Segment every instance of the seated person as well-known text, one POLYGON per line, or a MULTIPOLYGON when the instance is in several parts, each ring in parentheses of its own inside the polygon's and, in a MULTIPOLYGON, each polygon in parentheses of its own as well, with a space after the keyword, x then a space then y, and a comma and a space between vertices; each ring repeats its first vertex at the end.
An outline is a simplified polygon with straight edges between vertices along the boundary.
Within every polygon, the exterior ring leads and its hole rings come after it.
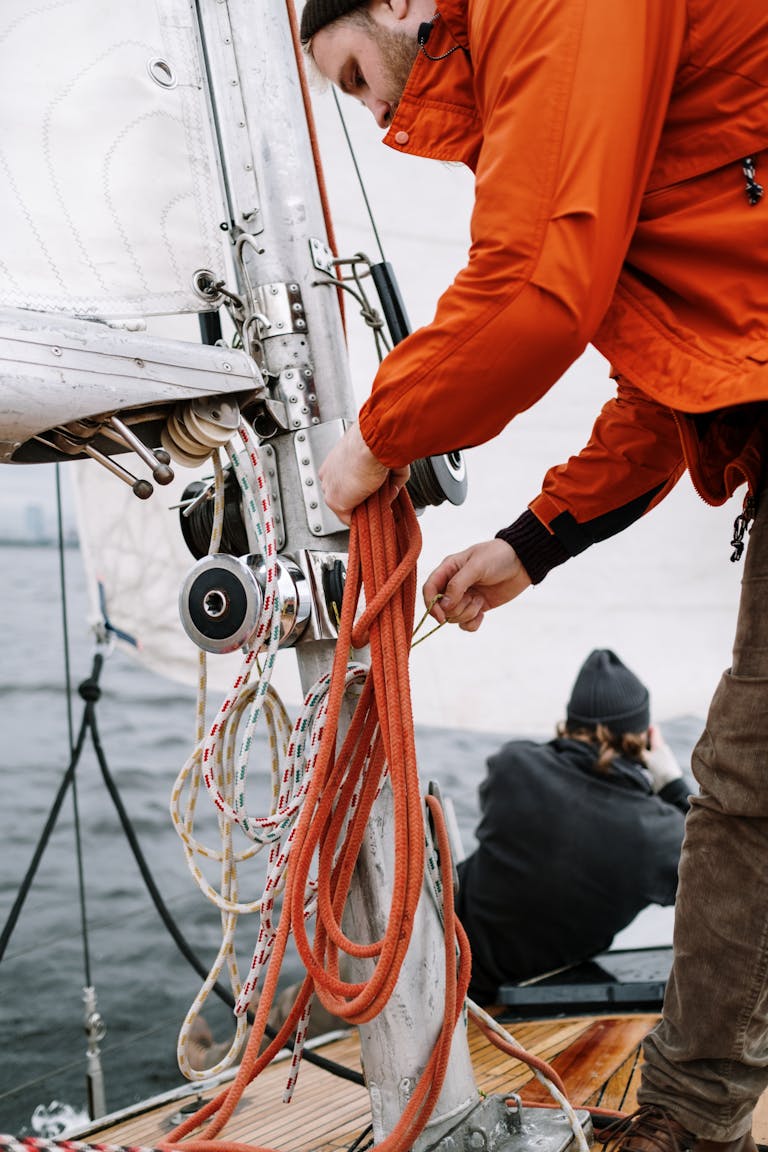
POLYGON ((650 728, 649 691, 610 649, 594 650, 584 663, 573 686, 565 723, 558 726, 558 737, 544 745, 528 741, 511 741, 488 760, 488 774, 479 789, 481 811, 476 850, 459 865, 458 913, 468 935, 472 951, 471 997, 481 1004, 493 1002, 500 984, 518 982, 583 961, 609 947, 614 936, 649 904, 672 905, 675 899, 678 863, 689 791, 675 758, 656 728, 650 728))

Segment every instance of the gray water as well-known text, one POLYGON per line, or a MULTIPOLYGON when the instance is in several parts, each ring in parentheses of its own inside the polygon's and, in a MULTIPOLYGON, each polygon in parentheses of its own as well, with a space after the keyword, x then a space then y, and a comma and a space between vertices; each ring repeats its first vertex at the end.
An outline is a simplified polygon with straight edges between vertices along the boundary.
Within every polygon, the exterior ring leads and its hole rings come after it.
MULTIPOLYGON (((180 1080, 175 1058, 176 1033, 201 981, 177 949, 152 906, 89 744, 77 769, 77 800, 81 830, 90 975, 108 1031, 101 1047, 109 1111, 176 1086, 180 1080)), ((0 968, 0 1132, 28 1133, 34 1108, 58 1100, 82 1111, 86 1102, 82 988, 86 981, 72 796, 69 792, 0 968)), ((0 930, 4 926, 70 758, 58 554, 54 548, 0 548, 2 661, 0 671, 3 737, 0 755, 0 930)), ((195 694, 149 673, 123 653, 115 652, 106 661, 97 716, 106 758, 160 891, 183 932, 206 965, 213 961, 219 938, 218 915, 193 885, 167 811, 171 786, 191 747, 195 694)), ((486 757, 504 739, 519 736, 547 737, 551 734, 526 731, 522 722, 504 735, 419 728, 417 739, 422 778, 436 778, 454 803, 466 851, 472 849, 477 790, 486 757)), ((89 675, 93 655, 78 551, 65 552, 74 731, 83 713, 76 686, 89 675)), ((683 717, 663 725, 668 740, 684 763, 701 724, 696 718, 683 717)), ((204 1012, 217 1039, 229 1036, 229 1009, 215 1002, 204 1012)), ((300 975, 297 959, 289 957, 283 973, 286 982, 300 975)), ((553 700, 553 724, 559 717, 563 702, 553 700)))

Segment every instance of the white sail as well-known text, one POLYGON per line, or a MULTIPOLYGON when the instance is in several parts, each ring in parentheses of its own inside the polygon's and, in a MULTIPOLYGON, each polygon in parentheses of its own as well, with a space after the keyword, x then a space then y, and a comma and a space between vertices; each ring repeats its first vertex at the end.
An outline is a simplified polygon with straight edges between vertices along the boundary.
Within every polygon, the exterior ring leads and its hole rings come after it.
POLYGON ((207 304, 193 289, 193 275, 202 268, 219 275, 223 265, 221 192, 192 6, 182 0, 56 0, 32 6, 25 0, 5 0, 0 10, 0 306, 66 313, 87 317, 132 317, 203 310, 207 304))

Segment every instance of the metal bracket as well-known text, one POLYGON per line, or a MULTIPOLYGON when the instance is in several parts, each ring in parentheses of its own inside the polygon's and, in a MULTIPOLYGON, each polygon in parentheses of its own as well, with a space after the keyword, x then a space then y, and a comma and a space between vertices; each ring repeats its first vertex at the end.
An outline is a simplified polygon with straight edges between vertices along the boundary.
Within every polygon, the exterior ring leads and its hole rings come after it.
POLYGON ((321 240, 315 237, 310 237, 309 241, 311 258, 313 266, 318 270, 330 276, 334 276, 333 254, 330 248, 321 240))
POLYGON ((300 286, 295 282, 282 283, 277 282, 258 285, 254 288, 255 307, 260 316, 260 331, 259 336, 261 340, 294 333, 306 334, 307 326, 300 286))
MULTIPOLYGON (((278 550, 283 549, 285 542, 285 525, 280 492, 277 462, 275 450, 271 445, 262 441, 259 445, 258 452, 261 458, 271 503, 276 537, 276 545, 278 550)), ((257 538, 249 517, 244 514, 243 519, 250 551, 255 553, 261 551, 261 545, 257 538)), ((253 475, 250 462, 246 456, 244 465, 248 468, 249 474, 253 475)))
POLYGON ((345 431, 346 422, 339 419, 303 428, 294 435, 294 443, 303 500, 310 532, 316 536, 324 536, 346 531, 347 527, 327 506, 323 500, 318 477, 319 466, 345 431))
MULTIPOLYGON (((565 1152, 575 1143, 575 1137, 567 1118, 561 1110, 524 1110, 518 1096, 510 1095, 509 1099, 495 1095, 484 1099, 474 1108, 450 1131, 442 1133, 437 1141, 429 1143, 428 1127, 417 1144, 419 1152, 478 1152, 565 1152)), ((589 1143, 592 1130, 591 1117, 583 1109, 576 1114, 589 1143)))
POLYGON ((279 377, 279 388, 286 405, 288 425, 293 429, 320 424, 320 411, 316 391, 313 371, 307 364, 299 367, 287 367, 282 370, 279 377))

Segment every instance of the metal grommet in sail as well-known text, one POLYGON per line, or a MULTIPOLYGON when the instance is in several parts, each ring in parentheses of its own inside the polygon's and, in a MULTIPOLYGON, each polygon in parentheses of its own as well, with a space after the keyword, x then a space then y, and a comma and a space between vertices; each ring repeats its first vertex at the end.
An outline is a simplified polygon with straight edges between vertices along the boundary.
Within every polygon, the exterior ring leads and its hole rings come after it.
POLYGON ((167 61, 156 56, 148 61, 147 68, 150 76, 155 83, 166 89, 171 89, 177 86, 177 78, 173 68, 167 61))

